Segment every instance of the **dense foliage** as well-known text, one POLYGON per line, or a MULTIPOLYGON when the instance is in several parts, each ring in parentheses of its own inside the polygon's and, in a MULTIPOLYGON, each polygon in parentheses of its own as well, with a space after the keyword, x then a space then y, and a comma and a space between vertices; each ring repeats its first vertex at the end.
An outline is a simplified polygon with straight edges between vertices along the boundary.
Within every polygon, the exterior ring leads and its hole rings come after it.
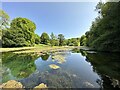
POLYGON ((36 29, 36 25, 31 21, 29 19, 23 18, 15 18, 15 20, 14 18, 10 24, 10 28, 7 29, 2 31, 2 46, 5 47, 12 47, 27 46, 33 46, 35 42, 35 38, 34 35, 35 37, 34 30, 36 29))
POLYGON ((63 34, 59 34, 58 36, 59 42, 59 46, 63 46, 64 45, 64 41, 65 39, 63 34))
POLYGON ((40 38, 41 40, 41 44, 43 44, 48 45, 49 43, 49 39, 50 39, 48 34, 44 32, 44 34, 43 32, 40 38))
POLYGON ((82 35, 80 39, 80 45, 82 46, 86 45, 86 36, 84 35, 82 35))
POLYGON ((67 45, 70 46, 79 46, 80 38, 72 38, 67 40, 67 45))
POLYGON ((86 45, 93 48, 97 50, 104 51, 120 51, 120 36, 119 38, 120 32, 120 23, 119 25, 120 19, 120 12, 119 14, 120 8, 120 2, 108 2, 104 4, 105 3, 99 2, 97 6, 96 7, 96 11, 98 11, 99 15, 92 24, 91 28, 89 29, 91 30, 85 33, 87 39, 86 41, 86 45))
POLYGON ((40 44, 40 36, 36 34, 35 35, 35 44, 40 44))
POLYGON ((57 36, 55 36, 53 32, 52 32, 50 36, 51 38, 50 37, 50 42, 51 46, 58 46, 59 44, 59 39, 58 41, 57 36))

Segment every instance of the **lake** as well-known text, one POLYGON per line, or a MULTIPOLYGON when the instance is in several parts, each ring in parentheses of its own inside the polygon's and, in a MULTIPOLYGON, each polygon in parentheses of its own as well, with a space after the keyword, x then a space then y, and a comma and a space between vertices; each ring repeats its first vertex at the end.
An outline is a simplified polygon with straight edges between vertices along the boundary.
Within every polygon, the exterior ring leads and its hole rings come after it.
POLYGON ((3 53, 2 56, 2 81, 3 83, 8 81, 9 80, 16 80, 20 82, 27 88, 33 88, 41 83, 45 83, 49 88, 112 88, 120 88, 120 57, 119 53, 108 53, 89 51, 85 51, 77 49, 75 49, 71 51, 64 51, 58 52, 48 53, 41 55, 37 54, 39 53, 19 54, 10 52, 8 53, 3 53))

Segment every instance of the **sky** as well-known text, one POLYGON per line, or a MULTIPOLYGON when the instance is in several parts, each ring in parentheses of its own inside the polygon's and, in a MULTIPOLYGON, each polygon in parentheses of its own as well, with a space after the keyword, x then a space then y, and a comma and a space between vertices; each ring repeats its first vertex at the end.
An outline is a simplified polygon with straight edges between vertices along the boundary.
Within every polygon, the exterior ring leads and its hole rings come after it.
POLYGON ((92 22, 97 16, 98 15, 96 11, 95 12, 95 7, 97 3, 98 2, 3 2, 2 5, 2 9, 10 16, 10 20, 11 20, 17 17, 22 17, 27 18, 34 22, 35 23, 37 28, 36 27, 35 33, 39 35, 40 35, 44 32, 46 32, 50 35, 52 31, 55 35, 62 34, 66 37, 64 38, 74 38, 79 37, 85 33, 85 32, 89 30, 90 27, 92 22))

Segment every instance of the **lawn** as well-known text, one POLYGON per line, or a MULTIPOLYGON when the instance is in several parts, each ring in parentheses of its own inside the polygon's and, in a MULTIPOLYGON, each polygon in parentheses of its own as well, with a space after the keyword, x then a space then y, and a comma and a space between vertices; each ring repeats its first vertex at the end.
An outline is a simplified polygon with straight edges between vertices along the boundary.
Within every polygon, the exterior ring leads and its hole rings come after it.
POLYGON ((36 52, 40 52, 53 51, 63 50, 67 50, 75 47, 73 46, 52 46, 40 44, 38 45, 33 46, 35 47, 22 47, 8 48, 0 48, 0 51, 3 52, 7 52, 11 51, 15 53, 25 53, 36 52))

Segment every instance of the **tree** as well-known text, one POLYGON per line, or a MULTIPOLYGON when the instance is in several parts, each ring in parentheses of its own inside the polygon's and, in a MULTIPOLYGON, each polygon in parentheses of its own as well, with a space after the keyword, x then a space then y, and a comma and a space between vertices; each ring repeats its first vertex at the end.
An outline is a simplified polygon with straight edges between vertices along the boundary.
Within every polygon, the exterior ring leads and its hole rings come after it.
POLYGON ((36 28, 36 27, 35 23, 30 20, 26 18, 23 18, 20 17, 13 19, 10 25, 11 27, 10 28, 14 30, 20 30, 18 29, 25 31, 34 32, 36 28))
POLYGON ((55 42, 55 46, 59 46, 59 40, 57 39, 53 42, 55 42))
POLYGON ((55 36, 53 32, 52 32, 50 36, 50 42, 51 46, 58 46, 59 44, 59 42, 57 36, 55 36))
POLYGON ((84 35, 82 35, 80 39, 80 44, 81 46, 85 46, 86 44, 86 36, 84 35))
POLYGON ((36 27, 34 23, 28 19, 24 18, 17 18, 13 19, 10 25, 10 28, 6 29, 8 30, 3 30, 2 41, 2 46, 5 47, 13 47, 28 46, 33 46, 35 43, 35 36, 34 31, 36 27))
POLYGON ((40 44, 40 39, 39 35, 35 34, 35 44, 40 44))
POLYGON ((8 29, 10 19, 8 14, 4 11, 1 9, 0 10, 0 46, 2 46, 2 30, 6 29, 7 27, 8 29))
POLYGON ((35 41, 34 32, 36 28, 36 25, 34 24, 35 23, 30 20, 26 18, 22 18, 21 17, 13 19, 10 25, 10 29, 13 30, 19 30, 21 34, 22 33, 23 34, 25 39, 29 44, 29 46, 34 45, 35 41))
POLYGON ((104 3, 100 1, 101 2, 98 2, 97 6, 96 4, 96 9, 94 10, 98 11, 98 14, 101 14, 102 13, 101 8, 103 7, 104 3))
POLYGON ((48 54, 44 54, 46 55, 41 55, 42 60, 46 61, 46 59, 47 61, 50 55, 48 54))
POLYGON ((21 46, 26 46, 27 44, 27 43, 23 37, 23 35, 19 33, 17 33, 19 32, 15 30, 11 30, 7 29, 9 30, 3 30, 2 39, 2 46, 5 47, 14 47, 18 46, 16 47, 21 46))
POLYGON ((63 46, 66 46, 67 44, 67 39, 64 39, 63 44, 63 46))
POLYGON ((51 38, 50 37, 51 40, 56 39, 56 38, 53 32, 52 32, 50 36, 51 38))
POLYGON ((63 34, 59 34, 58 36, 59 42, 59 46, 63 46, 64 45, 64 41, 65 39, 63 34))
POLYGON ((79 39, 75 38, 71 38, 71 43, 73 43, 73 46, 78 46, 79 39))
POLYGON ((72 38, 67 40, 67 45, 70 46, 78 46, 80 41, 80 39, 78 38, 72 38))
POLYGON ((2 45, 2 30, 0 30, 0 48, 2 45))
POLYGON ((48 34, 44 32, 44 34, 43 32, 40 38, 41 40, 41 44, 43 44, 48 45, 49 43, 49 39, 50 41, 48 34))
POLYGON ((53 31, 50 36, 50 42, 51 46, 55 46, 55 34, 54 36, 53 31))
POLYGON ((4 11, 0 9, 0 29, 2 30, 8 27, 9 25, 9 23, 10 19, 8 14, 4 11))
POLYGON ((98 10, 99 15, 92 24, 90 30, 91 31, 86 32, 86 41, 88 46, 100 51, 120 51, 120 38, 118 37, 120 34, 120 24, 119 26, 120 18, 120 13, 117 12, 120 11, 120 2, 106 2, 108 3, 103 4, 105 3, 98 3, 96 10, 97 12, 98 10))

